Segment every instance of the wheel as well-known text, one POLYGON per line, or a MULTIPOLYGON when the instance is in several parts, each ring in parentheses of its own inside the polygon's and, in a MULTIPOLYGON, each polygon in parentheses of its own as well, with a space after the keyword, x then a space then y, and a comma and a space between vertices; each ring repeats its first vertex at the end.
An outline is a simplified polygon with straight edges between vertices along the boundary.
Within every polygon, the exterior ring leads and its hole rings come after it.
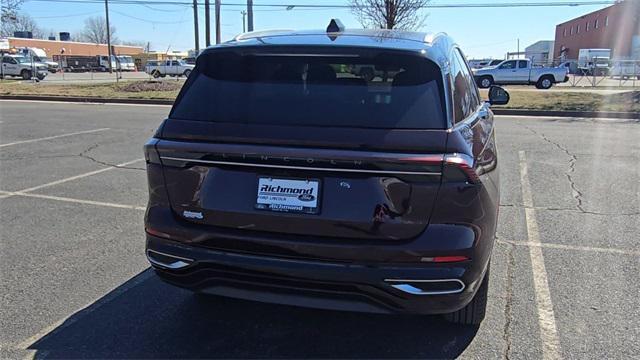
POLYGON ((374 70, 368 67, 366 68, 361 69, 360 73, 360 77, 366 81, 369 82, 374 79, 375 75, 374 70))
POLYGON ((156 78, 160 77, 161 73, 160 75, 159 71, 155 70, 152 73, 152 77, 155 78, 156 78))
POLYGON ((46 76, 41 74, 39 74, 36 76, 38 80, 44 80, 46 76))
POLYGON ((188 69, 184 71, 183 75, 188 78, 190 76, 191 72, 192 71, 188 69))
POLYGON ((493 78, 489 76, 482 76, 477 82, 478 86, 481 88, 489 88, 492 84, 493 86, 493 78))
POLYGON ((479 325, 485 317, 488 295, 488 289, 490 269, 490 265, 489 265, 480 286, 471 302, 461 309, 455 312, 446 314, 444 316, 446 321, 453 323, 463 325, 479 325))
POLYGON ((637 80, 640 80, 640 74, 638 77, 637 75, 637 80))
POLYGON ((31 79, 32 75, 31 71, 26 69, 21 71, 21 75, 22 79, 27 80, 31 79))
POLYGON ((548 89, 552 87, 553 85, 553 81, 551 77, 547 76, 543 76, 538 82, 535 86, 539 89, 548 89))

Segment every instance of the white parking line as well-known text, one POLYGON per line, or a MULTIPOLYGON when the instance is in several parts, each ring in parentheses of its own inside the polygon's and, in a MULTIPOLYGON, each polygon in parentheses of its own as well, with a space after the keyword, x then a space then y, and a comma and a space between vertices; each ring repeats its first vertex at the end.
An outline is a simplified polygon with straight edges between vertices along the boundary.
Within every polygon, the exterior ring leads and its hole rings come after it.
POLYGON ((542 355, 543 359, 561 359, 561 354, 554 312, 548 283, 548 279, 541 246, 537 245, 541 244, 531 190, 530 183, 528 177, 528 169, 526 161, 526 156, 524 151, 519 151, 521 188, 525 214, 526 224, 529 242, 536 246, 529 246, 529 250, 532 266, 533 278, 542 344, 542 355))
POLYGON ((595 247, 583 246, 578 246, 561 244, 551 243, 536 243, 528 241, 497 240, 498 243, 504 244, 508 244, 518 246, 534 246, 544 248, 567 250, 589 252, 606 253, 620 255, 640 256, 640 251, 624 249, 612 248, 595 247))
POLYGON ((77 175, 59 180, 36 186, 21 190, 15 192, 18 193, 25 193, 52 186, 90 176, 122 167, 130 165, 134 163, 139 162, 144 160, 144 158, 141 158, 130 161, 105 168, 77 175))
POLYGON ((35 142, 48 140, 77 135, 84 134, 93 133, 103 131, 110 130, 110 128, 101 128, 99 129, 89 130, 70 133, 63 134, 52 136, 32 139, 13 142, 4 144, 0 144, 0 148, 15 145, 35 142))
POLYGON ((121 106, 125 106, 148 107, 170 107, 173 105, 167 104, 147 104, 125 103, 108 103, 97 101, 76 102, 70 101, 41 100, 28 100, 6 99, 0 99, 0 102, 15 102, 36 103, 40 103, 60 105, 98 105, 121 106))
POLYGON ((12 192, 0 191, 1 194, 9 196, 19 196, 52 200, 75 203, 91 205, 103 206, 108 207, 128 209, 145 211, 146 208, 142 206, 129 205, 89 200, 71 198, 55 196, 39 194, 35 194, 19 192, 12 192))

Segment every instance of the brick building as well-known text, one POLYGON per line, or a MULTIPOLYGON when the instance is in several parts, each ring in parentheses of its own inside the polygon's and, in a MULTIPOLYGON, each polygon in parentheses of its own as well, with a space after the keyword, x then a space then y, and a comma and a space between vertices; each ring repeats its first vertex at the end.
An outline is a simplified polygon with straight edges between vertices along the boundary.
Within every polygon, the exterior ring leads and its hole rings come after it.
POLYGON ((640 0, 625 0, 605 8, 579 17, 557 25, 555 34, 554 55, 554 60, 574 60, 578 58, 579 49, 596 48, 612 49, 612 58, 619 59, 640 59, 640 0))
MULTIPOLYGON (((9 37, 8 42, 9 47, 14 48, 31 47, 44 49, 48 57, 56 57, 61 54, 63 48, 65 55, 87 56, 104 55, 108 55, 108 48, 106 44, 100 44, 79 42, 47 40, 9 37)), ((112 45, 114 55, 134 55, 143 53, 143 47, 116 45, 112 45)))

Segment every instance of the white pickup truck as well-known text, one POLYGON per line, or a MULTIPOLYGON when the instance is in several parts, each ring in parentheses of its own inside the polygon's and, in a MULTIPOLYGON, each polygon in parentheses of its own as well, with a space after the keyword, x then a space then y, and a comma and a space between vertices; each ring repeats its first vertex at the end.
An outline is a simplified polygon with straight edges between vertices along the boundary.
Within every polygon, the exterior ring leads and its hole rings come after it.
POLYGON ((180 60, 165 60, 161 61, 148 61, 145 67, 145 72, 155 78, 168 76, 183 76, 188 77, 192 71, 194 69, 195 65, 186 64, 186 63, 180 60))
POLYGON ((48 75, 48 68, 46 64, 38 62, 32 61, 32 59, 23 56, 15 55, 3 55, 0 70, 0 78, 4 78, 8 76, 20 77, 25 80, 31 80, 34 76, 38 80, 42 80, 48 75))
POLYGON ((479 69, 473 69, 474 77, 479 87, 484 88, 489 88, 492 84, 504 85, 508 84, 529 85, 534 85, 539 89, 550 89, 555 83, 566 82, 569 80, 567 68, 537 67, 533 67, 531 61, 527 59, 521 59, 519 60, 505 60, 496 66, 479 69))

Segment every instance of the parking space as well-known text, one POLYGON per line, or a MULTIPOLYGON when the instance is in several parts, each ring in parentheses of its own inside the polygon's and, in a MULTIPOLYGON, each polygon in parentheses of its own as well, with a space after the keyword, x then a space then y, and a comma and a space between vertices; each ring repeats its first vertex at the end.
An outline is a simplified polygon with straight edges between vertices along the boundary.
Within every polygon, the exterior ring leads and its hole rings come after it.
POLYGON ((218 298, 201 297, 163 284, 153 275, 144 256, 143 212, 147 195, 142 146, 168 112, 168 106, 107 105, 6 101, 0 102, 0 282, 4 290, 0 306, 0 357, 103 358, 249 358, 264 357, 425 358, 633 358, 640 353, 639 309, 640 239, 640 145, 637 141, 640 125, 637 121, 508 117, 496 117, 501 177, 501 205, 498 237, 492 261, 488 317, 478 329, 456 327, 434 316, 387 316, 313 310, 218 298))

